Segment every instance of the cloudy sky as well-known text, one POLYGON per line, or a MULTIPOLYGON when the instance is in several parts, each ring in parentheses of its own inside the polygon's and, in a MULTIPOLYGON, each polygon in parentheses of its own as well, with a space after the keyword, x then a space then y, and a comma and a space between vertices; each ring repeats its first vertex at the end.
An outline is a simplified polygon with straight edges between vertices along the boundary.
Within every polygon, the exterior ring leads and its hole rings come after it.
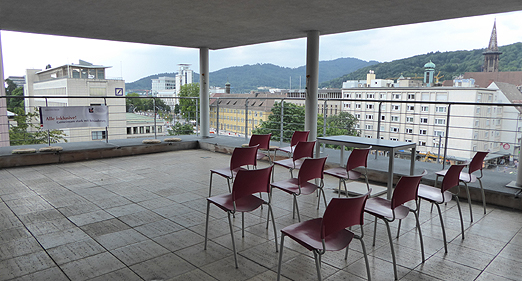
MULTIPOLYGON (((497 22, 498 45, 502 46, 522 41, 522 26, 520 22, 522 11, 496 14, 385 28, 323 36, 320 39, 320 60, 331 60, 343 57, 352 57, 364 60, 390 61, 430 52, 481 49, 487 47, 495 18, 497 22)), ((80 59, 99 65, 112 66, 106 73, 109 78, 122 77, 129 83, 146 76, 159 73, 176 72, 179 63, 190 63, 194 71, 199 72, 199 49, 194 49, 119 42, 1 31, 4 72, 4 77, 25 75, 25 69, 35 68, 42 69, 49 63, 53 67, 76 62, 80 59)), ((210 72, 228 67, 260 63, 270 63, 285 67, 298 67, 306 64, 306 38, 219 50, 210 51, 210 72)))

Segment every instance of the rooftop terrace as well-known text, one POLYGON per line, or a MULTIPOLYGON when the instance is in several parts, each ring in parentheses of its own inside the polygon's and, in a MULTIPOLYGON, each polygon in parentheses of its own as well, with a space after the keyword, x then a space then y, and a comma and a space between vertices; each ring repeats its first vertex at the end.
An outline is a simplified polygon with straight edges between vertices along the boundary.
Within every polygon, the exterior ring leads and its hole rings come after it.
MULTIPOLYGON (((209 226, 209 248, 203 251, 206 203, 210 169, 227 165, 230 155, 199 149, 187 149, 159 153, 67 163, 5 168, 0 171, 2 182, 0 186, 0 280, 275 280, 278 256, 274 249, 272 229, 265 229, 267 208, 245 215, 245 238, 240 235, 241 220, 239 216, 233 220, 238 254, 239 269, 235 269, 226 214, 212 206, 209 226)), ((519 211, 488 205, 487 214, 483 214, 481 204, 473 205, 475 222, 470 223, 467 203, 463 201, 462 205, 465 227, 465 239, 461 240, 458 213, 455 202, 442 207, 449 243, 448 254, 444 254, 440 223, 436 212, 431 213, 429 205, 423 202, 420 217, 426 252, 426 262, 422 265, 414 218, 410 216, 403 222, 400 237, 394 240, 400 280, 517 280, 522 274, 522 217, 519 211)), ((327 280, 366 280, 366 272, 360 244, 355 241, 351 244, 348 259, 344 261, 344 252, 328 252, 323 256, 322 275, 327 280)), ((384 225, 380 222, 377 232, 377 244, 372 248, 373 218, 366 214, 365 237, 373 280, 393 280, 393 273, 390 250, 384 225)), ((316 280, 316 274, 312 254, 289 239, 286 239, 282 272, 284 280, 316 280)), ((278 235, 281 228, 297 222, 292 217, 292 205, 288 195, 276 191, 272 197, 278 235)), ((316 211, 316 196, 310 195, 297 198, 303 220, 321 216, 325 209, 323 203, 316 211)), ((225 179, 214 177, 213 195, 228 192, 225 179)), ((336 179, 326 177, 326 191, 327 201, 338 195, 332 190, 337 187, 336 179)), ((215 138, 199 142, 204 149, 225 151, 215 138)), ((276 180, 288 178, 289 172, 276 166, 276 180)), ((269 163, 261 161, 258 166, 266 167, 269 163)), ((111 144, 95 143, 99 147, 111 144)), ((396 228, 397 224, 392 224, 392 233, 396 228)), ((119 145, 121 151, 126 149, 124 145, 119 145)))

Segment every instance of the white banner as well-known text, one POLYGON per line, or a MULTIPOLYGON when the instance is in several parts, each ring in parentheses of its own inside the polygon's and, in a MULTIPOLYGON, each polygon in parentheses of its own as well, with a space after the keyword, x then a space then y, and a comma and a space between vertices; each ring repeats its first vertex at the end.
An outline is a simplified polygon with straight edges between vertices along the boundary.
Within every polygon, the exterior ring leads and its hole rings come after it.
POLYGON ((56 129, 82 127, 108 127, 108 107, 103 105, 101 106, 79 106, 57 107, 40 107, 40 122, 43 129, 56 129))

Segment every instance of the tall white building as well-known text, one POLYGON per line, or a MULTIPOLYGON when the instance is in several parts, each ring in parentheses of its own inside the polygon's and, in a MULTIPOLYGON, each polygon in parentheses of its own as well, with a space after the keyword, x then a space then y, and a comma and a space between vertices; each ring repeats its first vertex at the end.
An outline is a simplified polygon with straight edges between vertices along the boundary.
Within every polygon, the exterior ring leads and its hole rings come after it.
POLYGON ((176 97, 178 96, 176 90, 176 77, 160 77, 157 79, 152 79, 152 95, 161 98, 166 104, 172 108, 179 103, 176 97))
MULTIPOLYGON (((105 70, 107 66, 96 65, 80 60, 78 64, 68 64, 43 70, 39 69, 27 69, 26 74, 24 90, 24 95, 29 96, 45 96, 51 98, 26 98, 25 102, 26 112, 33 112, 36 107, 46 106, 79 106, 102 105, 106 104, 109 108, 109 123, 108 132, 112 140, 126 138, 126 124, 125 113, 126 109, 124 96, 125 90, 125 81, 120 79, 106 79, 105 74, 105 70), (106 98, 105 97, 121 96, 123 98, 106 98), (72 96, 85 98, 70 98, 72 96)), ((69 140, 74 142, 107 139, 105 128, 89 128, 72 128, 63 130, 69 140)))
POLYGON ((178 73, 176 76, 176 93, 178 97, 180 92, 181 86, 193 83, 193 70, 190 69, 190 64, 179 64, 179 68, 178 73))

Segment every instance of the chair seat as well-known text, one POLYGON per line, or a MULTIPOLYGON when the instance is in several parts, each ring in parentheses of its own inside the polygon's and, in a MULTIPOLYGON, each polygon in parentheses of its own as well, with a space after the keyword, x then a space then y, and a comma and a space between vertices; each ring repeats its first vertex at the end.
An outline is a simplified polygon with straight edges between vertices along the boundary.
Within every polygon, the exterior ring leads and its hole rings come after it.
POLYGON ((443 193, 441 193, 441 189, 436 187, 426 185, 422 184, 419 184, 418 192, 418 196, 426 200, 436 203, 443 203, 451 201, 453 195, 450 191, 446 191, 443 193))
POLYGON ((247 169, 242 168, 236 169, 238 170, 231 171, 229 167, 228 168, 216 169, 211 169, 210 171, 211 173, 215 173, 221 176, 231 179, 237 174, 237 171, 241 169, 245 170, 247 169))
MULTIPOLYGON (((322 250, 323 246, 321 238, 321 226, 322 218, 317 218, 285 227, 281 231, 309 250, 322 250)), ((345 248, 350 243, 354 236, 354 234, 348 230, 344 229, 325 237, 325 249, 328 251, 337 251, 345 248)))
POLYGON ((289 158, 290 159, 285 159, 277 161, 274 161, 274 164, 276 164, 289 169, 300 169, 304 160, 303 159, 299 159, 294 162, 293 159, 289 158))
MULTIPOLYGON (((477 181, 477 177, 475 175, 467 173, 461 172, 459 176, 459 180, 468 183, 472 183, 477 181)), ((436 172, 436 175, 441 176, 445 176, 447 172, 447 170, 443 170, 443 171, 436 172)))
MULTIPOLYGON (((236 212, 249 212, 256 209, 260 206, 266 201, 258 197, 253 195, 249 195, 235 201, 236 203, 236 212)), ((231 193, 225 194, 211 197, 206 199, 210 202, 214 204, 220 208, 225 211, 233 211, 234 209, 232 197, 231 193)))
POLYGON ((260 152, 258 152, 256 156, 256 159, 259 160, 265 157, 266 157, 268 156, 264 153, 260 152))
MULTIPOLYGON (((375 216, 382 218, 386 218, 390 220, 393 219, 393 212, 390 199, 388 200, 378 197, 368 198, 365 207, 365 211, 375 216)), ((395 219, 404 219, 409 213, 409 208, 403 205, 395 207, 395 219)))
POLYGON ((288 146, 286 147, 280 147, 276 148, 276 150, 285 152, 290 154, 290 152, 291 154, 294 148, 295 150, 295 146, 288 146))
MULTIPOLYGON (((286 180, 277 182, 271 184, 272 187, 274 187, 291 194, 299 194, 298 179, 296 178, 286 180)), ((301 186, 301 194, 306 195, 310 194, 314 192, 319 188, 317 185, 307 182, 301 186)))
POLYGON ((347 172, 345 168, 339 167, 335 168, 332 168, 324 171, 324 173, 338 178, 341 178, 353 180, 359 179, 362 174, 363 173, 356 172, 358 171, 351 170, 347 172))

